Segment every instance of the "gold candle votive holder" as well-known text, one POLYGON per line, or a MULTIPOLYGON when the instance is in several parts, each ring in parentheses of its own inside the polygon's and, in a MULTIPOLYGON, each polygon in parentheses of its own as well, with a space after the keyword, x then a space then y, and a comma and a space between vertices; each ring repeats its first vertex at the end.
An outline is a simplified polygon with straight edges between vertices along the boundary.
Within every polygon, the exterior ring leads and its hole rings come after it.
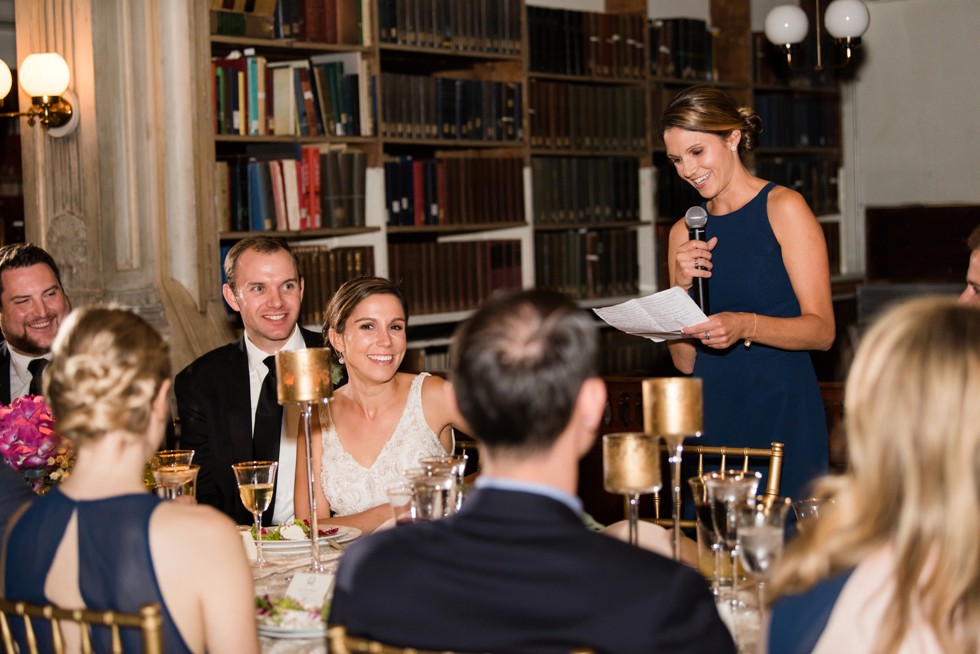
POLYGON ((333 387, 331 377, 331 348, 308 348, 291 351, 281 351, 276 354, 277 384, 277 396, 280 404, 327 403, 332 397, 333 387))
POLYGON ((294 351, 281 351, 276 354, 277 389, 278 402, 283 405, 290 404, 299 405, 301 412, 301 421, 303 426, 307 477, 307 496, 310 509, 310 533, 311 561, 308 569, 312 572, 322 572, 326 570, 320 560, 319 549, 319 528, 314 484, 319 482, 313 477, 312 462, 311 414, 313 405, 327 403, 332 397, 333 386, 331 376, 331 348, 308 348, 294 351))
POLYGON ((647 378, 642 383, 644 426, 645 432, 661 436, 667 444, 671 471, 674 559, 680 561, 681 535, 680 525, 681 495, 681 468, 684 437, 699 437, 703 429, 703 400, 701 379, 689 377, 647 378))
POLYGON ((668 440, 690 436, 700 436, 703 429, 703 413, 702 382, 701 378, 682 377, 654 378, 643 380, 642 387, 644 422, 644 432, 659 435, 668 440))
POLYGON ((629 542, 634 545, 638 545, 638 504, 640 495, 659 491, 661 486, 660 457, 660 440, 657 436, 639 432, 623 432, 604 435, 602 440, 603 454, 603 477, 604 487, 607 492, 626 495, 627 500, 629 531, 629 542))

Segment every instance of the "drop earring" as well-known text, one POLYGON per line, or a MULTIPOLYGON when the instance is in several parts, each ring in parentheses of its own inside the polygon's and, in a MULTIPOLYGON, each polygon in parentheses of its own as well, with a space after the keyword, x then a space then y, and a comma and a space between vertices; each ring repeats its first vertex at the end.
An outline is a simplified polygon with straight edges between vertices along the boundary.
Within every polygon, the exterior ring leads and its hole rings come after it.
POLYGON ((345 364, 345 360, 344 356, 342 352, 338 352, 338 362, 341 366, 345 364))

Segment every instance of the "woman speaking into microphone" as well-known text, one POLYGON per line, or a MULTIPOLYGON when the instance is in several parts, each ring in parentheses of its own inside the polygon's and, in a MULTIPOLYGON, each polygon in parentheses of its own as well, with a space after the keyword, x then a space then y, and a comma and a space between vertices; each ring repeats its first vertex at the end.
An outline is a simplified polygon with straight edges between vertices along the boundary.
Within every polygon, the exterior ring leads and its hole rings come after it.
POLYGON ((823 232, 801 194, 755 176, 744 167, 741 154, 755 148, 762 121, 750 108, 738 106, 730 96, 716 88, 697 86, 684 90, 667 106, 659 126, 668 157, 677 171, 704 198, 706 240, 692 238, 685 220, 679 220, 670 231, 668 253, 670 284, 690 291, 696 282, 710 288, 710 312, 707 321, 683 330, 689 337, 668 344, 674 364, 681 372, 702 378, 704 398, 704 444, 767 447, 775 440, 786 444, 781 493, 797 499, 805 495, 808 481, 826 472, 828 463, 827 435, 823 405, 808 350, 828 350, 835 336, 827 250, 823 232))

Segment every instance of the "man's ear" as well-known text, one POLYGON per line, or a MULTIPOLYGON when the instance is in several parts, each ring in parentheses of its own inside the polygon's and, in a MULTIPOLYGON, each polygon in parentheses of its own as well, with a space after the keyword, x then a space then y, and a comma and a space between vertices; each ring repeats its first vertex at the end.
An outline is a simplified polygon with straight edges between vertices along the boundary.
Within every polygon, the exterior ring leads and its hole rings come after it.
POLYGON ((224 298, 231 308, 237 312, 240 312, 240 307, 236 296, 229 284, 225 283, 222 287, 222 293, 224 298))
POLYGON ((576 404, 575 413, 579 416, 581 429, 577 430, 580 440, 578 447, 579 455, 584 456, 591 448, 595 440, 599 425, 605 410, 607 393, 605 384, 601 378, 592 377, 585 380, 579 392, 576 404))

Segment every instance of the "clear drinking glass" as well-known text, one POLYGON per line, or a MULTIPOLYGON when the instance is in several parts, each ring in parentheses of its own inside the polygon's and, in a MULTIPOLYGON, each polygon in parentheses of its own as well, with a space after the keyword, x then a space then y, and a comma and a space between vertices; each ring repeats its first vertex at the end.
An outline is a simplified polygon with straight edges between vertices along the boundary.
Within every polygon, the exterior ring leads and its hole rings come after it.
POLYGON ((192 498, 196 497, 196 482, 199 470, 199 465, 184 465, 159 467, 153 470, 153 474, 155 482, 155 490, 158 496, 167 500, 172 500, 182 496, 187 496, 192 498))
POLYGON ((732 592, 731 609, 733 618, 737 617, 738 605, 738 571, 737 508, 750 504, 756 493, 762 474, 754 471, 728 470, 706 474, 705 482, 711 509, 712 523, 719 540, 731 553, 732 592))
POLYGON ((758 591, 760 623, 764 625, 765 585, 771 571, 781 557, 783 549, 785 520, 791 503, 790 498, 757 496, 755 505, 741 506, 736 509, 738 547, 740 560, 745 568, 758 583, 758 591))
POLYGON ((453 512, 457 511, 461 508, 464 497, 464 479, 468 458, 467 454, 453 455, 446 454, 437 456, 419 458, 419 464, 424 468, 434 466, 447 468, 454 477, 455 484, 453 502, 453 512))
POLYGON ((437 520, 452 514, 455 509, 453 491, 455 484, 455 477, 447 471, 443 472, 433 471, 411 478, 412 491, 411 508, 415 521, 437 520))
POLYGON ((255 516, 257 554, 255 564, 260 567, 266 563, 263 555, 262 540, 262 515, 270 506, 275 486, 275 478, 278 462, 272 461, 250 461, 232 465, 238 486, 242 503, 255 516))
POLYGON ((829 499, 815 498, 809 498, 793 502, 792 504, 797 520, 797 525, 800 530, 805 530, 810 523, 818 518, 825 505, 833 501, 829 499))
POLYGON ((603 453, 604 487, 607 492, 626 495, 629 502, 629 542, 634 545, 638 545, 638 504, 640 495, 659 492, 661 484, 659 437, 639 432, 622 432, 603 435, 603 453))
POLYGON ((396 525, 408 524, 415 521, 414 510, 412 504, 413 489, 411 482, 407 480, 391 483, 387 488, 386 491, 392 510, 396 525))
POLYGON ((195 450, 187 449, 185 450, 161 450, 157 452, 150 458, 149 465, 151 471, 163 467, 177 468, 191 465, 195 450))
POLYGON ((688 479, 692 492, 696 516, 699 560, 699 570, 706 576, 710 575, 712 580, 712 590, 715 596, 719 595, 721 582, 721 564, 722 544, 713 526, 711 508, 704 476, 695 476, 688 479))

